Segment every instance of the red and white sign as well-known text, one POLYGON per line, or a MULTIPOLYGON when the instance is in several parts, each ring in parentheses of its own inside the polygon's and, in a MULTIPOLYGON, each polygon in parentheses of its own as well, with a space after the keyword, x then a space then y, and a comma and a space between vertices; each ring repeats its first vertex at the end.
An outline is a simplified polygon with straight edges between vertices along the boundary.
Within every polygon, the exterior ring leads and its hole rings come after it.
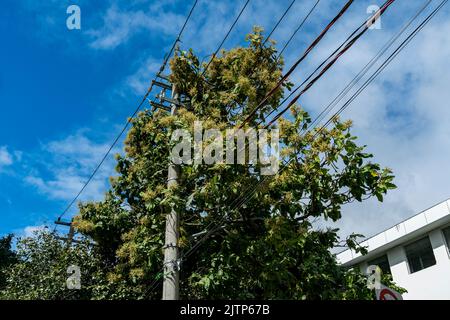
POLYGON ((380 284, 380 288, 375 290, 376 294, 377 300, 403 300, 402 295, 396 291, 390 288, 385 286, 382 284, 380 284))

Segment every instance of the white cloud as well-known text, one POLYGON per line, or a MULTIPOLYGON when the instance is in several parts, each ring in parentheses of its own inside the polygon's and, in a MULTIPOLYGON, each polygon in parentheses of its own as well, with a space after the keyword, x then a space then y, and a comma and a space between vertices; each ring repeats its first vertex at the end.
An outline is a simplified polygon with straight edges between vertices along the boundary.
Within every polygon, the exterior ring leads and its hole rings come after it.
POLYGON ((103 25, 96 29, 91 29, 86 32, 92 38, 91 47, 95 49, 113 49, 127 42, 133 36, 142 31, 161 33, 165 35, 175 34, 181 25, 184 16, 174 13, 159 9, 155 11, 155 7, 150 7, 149 11, 137 10, 121 10, 115 3, 109 7, 103 17, 103 25))
MULTIPOLYGON (((75 134, 67 137, 61 140, 52 141, 42 145, 39 153, 33 155, 33 162, 29 164, 32 168, 24 179, 25 183, 34 187, 41 193, 52 199, 70 201, 76 196, 83 186, 110 146, 105 143, 97 143, 88 138, 84 131, 80 131, 75 134)), ((108 185, 108 177, 114 174, 115 161, 113 155, 119 151, 117 147, 109 156, 78 200, 99 200, 103 197, 108 185)))
POLYGON ((0 169, 3 167, 12 165, 13 163, 13 156, 8 150, 6 146, 1 146, 0 149, 0 169))
POLYGON ((158 72, 162 62, 155 60, 157 59, 149 58, 139 65, 138 70, 131 75, 126 78, 125 83, 125 87, 130 89, 136 94, 144 94, 147 90, 150 84, 149 79, 153 78, 156 73, 158 72))
POLYGON ((46 230, 48 228, 44 225, 40 225, 36 226, 29 226, 25 227, 22 231, 17 233, 18 236, 21 237, 26 237, 24 238, 33 237, 35 234, 35 232, 40 231, 46 230))
MULTIPOLYGON (((116 5, 111 6, 105 15, 103 26, 97 30, 88 31, 95 39, 91 46, 98 48, 112 49, 125 42, 132 37, 143 30, 147 30, 151 32, 160 32, 160 28, 164 26, 163 34, 172 35, 166 38, 170 40, 164 45, 158 44, 158 55, 161 56, 163 52, 167 52, 168 48, 178 32, 191 5, 185 6, 184 11, 177 15, 169 12, 179 7, 180 1, 175 1, 158 2, 151 4, 144 16, 143 11, 120 10, 116 5), (161 25, 148 22, 153 20, 165 23, 161 25), (125 21, 134 21, 126 24, 125 21), (115 23, 119 25, 112 27, 115 23)), ((199 56, 206 61, 222 40, 241 8, 244 2, 210 1, 200 0, 182 37, 180 45, 183 50, 192 47, 199 56)), ((267 30, 272 27, 279 15, 283 13, 287 5, 260 0, 250 1, 250 3, 224 45, 224 48, 231 47, 243 42, 245 34, 249 33, 254 25, 267 26, 267 30), (251 14, 258 11, 258 15, 251 14)), ((128 93, 130 89, 135 94, 143 94, 149 88, 149 80, 154 77, 162 62, 162 58, 156 58, 144 50, 134 71, 126 79, 119 90, 119 94, 128 93)), ((305 12, 307 7, 298 5, 294 9, 298 12, 305 12)), ((298 15, 288 15, 292 22, 297 24, 298 15)), ((287 37, 288 30, 283 30, 282 34, 287 37)))

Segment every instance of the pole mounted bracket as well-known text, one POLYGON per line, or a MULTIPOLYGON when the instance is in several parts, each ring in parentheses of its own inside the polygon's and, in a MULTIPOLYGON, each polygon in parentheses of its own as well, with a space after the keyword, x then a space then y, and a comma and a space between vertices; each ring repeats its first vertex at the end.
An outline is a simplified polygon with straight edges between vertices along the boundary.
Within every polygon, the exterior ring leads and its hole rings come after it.
POLYGON ((172 271, 180 271, 181 269, 181 264, 182 260, 180 259, 176 259, 178 260, 171 260, 164 263, 165 267, 170 266, 171 266, 172 271))
POLYGON ((178 259, 173 262, 174 264, 174 268, 176 271, 180 271, 181 270, 181 266, 182 260, 180 259, 178 259))
POLYGON ((179 248, 176 244, 172 243, 169 243, 167 244, 162 247, 163 249, 172 248, 179 248))

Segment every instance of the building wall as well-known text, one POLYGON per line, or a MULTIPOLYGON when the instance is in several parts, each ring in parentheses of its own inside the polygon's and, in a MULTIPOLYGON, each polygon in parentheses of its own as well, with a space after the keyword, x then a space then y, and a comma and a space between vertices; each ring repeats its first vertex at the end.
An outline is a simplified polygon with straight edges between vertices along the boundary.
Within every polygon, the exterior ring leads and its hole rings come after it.
MULTIPOLYGON (((412 299, 413 300, 450 299, 450 255, 441 228, 438 228, 428 233, 435 257, 436 261, 435 265, 414 273, 410 273, 408 264, 403 245, 388 250, 387 254, 391 270, 394 281, 400 286, 408 290, 408 292, 402 296, 406 300, 412 299)), ((364 262, 360 264, 361 271, 365 272, 368 264, 364 262)))

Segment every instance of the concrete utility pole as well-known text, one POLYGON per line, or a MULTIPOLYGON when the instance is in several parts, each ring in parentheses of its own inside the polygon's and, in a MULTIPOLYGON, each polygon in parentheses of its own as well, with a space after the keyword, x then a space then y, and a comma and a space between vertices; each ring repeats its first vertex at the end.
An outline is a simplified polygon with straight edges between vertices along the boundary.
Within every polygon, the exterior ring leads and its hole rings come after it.
MULTIPOLYGON (((179 300, 179 265, 180 267, 178 242, 179 236, 179 214, 175 209, 171 209, 171 212, 167 214, 166 221, 165 241, 164 252, 164 268, 163 291, 163 300, 179 300)), ((170 163, 168 170, 168 177, 167 186, 169 189, 178 185, 180 174, 180 166, 170 163)), ((172 98, 174 103, 171 104, 171 114, 174 115, 177 113, 177 106, 179 98, 175 85, 172 85, 172 98)))

